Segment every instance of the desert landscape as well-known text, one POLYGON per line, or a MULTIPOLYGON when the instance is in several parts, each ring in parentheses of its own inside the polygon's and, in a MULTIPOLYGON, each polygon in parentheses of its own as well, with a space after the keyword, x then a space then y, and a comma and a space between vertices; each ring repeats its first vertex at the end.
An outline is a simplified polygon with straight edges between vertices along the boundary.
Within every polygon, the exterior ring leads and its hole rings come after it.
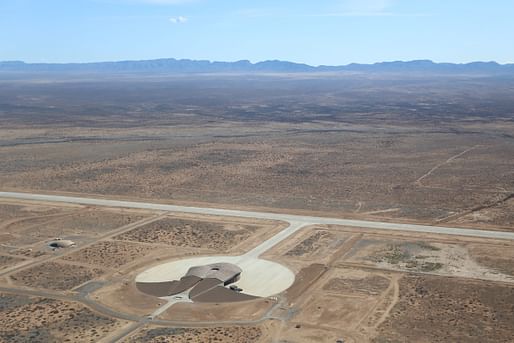
MULTIPOLYGON (((514 280, 514 78, 470 75, 417 75, 340 73, 264 75, 152 75, 144 77, 133 75, 41 75, 14 74, 0 80, 0 313, 2 342, 361 342, 384 343, 413 342, 514 342, 513 314, 514 280), (196 302, 188 292, 158 298, 139 290, 135 281, 149 271, 186 260, 203 258, 243 266, 240 279, 205 286, 219 301, 196 302), (245 276, 275 263, 294 275, 291 285, 274 294, 238 301, 224 301, 226 294, 251 292, 245 276)), ((283 279, 255 280, 264 289, 283 279)), ((172 287, 164 272, 159 287, 172 287)))

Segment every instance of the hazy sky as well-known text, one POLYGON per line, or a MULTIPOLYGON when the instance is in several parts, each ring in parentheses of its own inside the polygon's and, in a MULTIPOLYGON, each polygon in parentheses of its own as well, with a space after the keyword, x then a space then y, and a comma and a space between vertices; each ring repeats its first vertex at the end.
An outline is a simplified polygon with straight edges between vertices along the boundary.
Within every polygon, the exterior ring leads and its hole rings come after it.
POLYGON ((22 60, 30 62, 72 62, 164 58, 168 57, 230 61, 244 59, 254 60, 279 59, 315 64, 345 64, 353 62, 365 63, 389 60, 431 59, 440 62, 467 62, 476 60, 505 62, 514 62, 514 0, 255 0, 0 0, 0 60, 22 60))

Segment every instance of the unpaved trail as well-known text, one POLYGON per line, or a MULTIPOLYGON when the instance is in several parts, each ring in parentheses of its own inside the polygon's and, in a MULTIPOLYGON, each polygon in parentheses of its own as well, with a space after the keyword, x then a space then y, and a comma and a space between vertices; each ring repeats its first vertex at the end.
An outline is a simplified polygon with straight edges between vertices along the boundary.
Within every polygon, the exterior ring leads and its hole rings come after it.
MULTIPOLYGON (((390 303, 384 312, 375 324, 374 327, 375 329, 379 327, 387 318, 392 310, 399 300, 400 293, 399 284, 399 276, 394 276, 391 280, 391 282, 393 290, 392 299, 390 303)), ((384 301, 387 296, 387 292, 385 297, 384 296, 384 301)))
POLYGON ((422 182, 423 180, 429 176, 435 171, 441 167, 452 162, 453 161, 458 158, 473 150, 477 149, 481 145, 476 145, 474 146, 469 148, 457 154, 452 156, 445 161, 435 166, 426 173, 417 179, 414 183, 415 185, 420 186, 424 186, 422 182))

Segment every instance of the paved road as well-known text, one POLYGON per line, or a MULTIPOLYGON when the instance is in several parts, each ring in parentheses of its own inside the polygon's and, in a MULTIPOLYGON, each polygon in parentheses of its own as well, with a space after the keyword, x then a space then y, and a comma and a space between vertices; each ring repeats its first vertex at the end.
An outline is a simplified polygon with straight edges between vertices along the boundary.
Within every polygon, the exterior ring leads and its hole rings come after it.
MULTIPOLYGON (((7 192, 0 192, 0 198, 39 201, 44 201, 99 206, 154 210, 169 212, 177 212, 197 214, 276 220, 288 222, 289 226, 240 257, 246 259, 257 258, 263 253, 304 227, 315 224, 329 224, 372 229, 406 231, 413 232, 452 235, 514 240, 514 233, 508 232, 477 230, 447 227, 396 223, 355 220, 321 217, 292 215, 273 213, 193 207, 148 203, 77 197, 61 196, 25 193, 7 192)), ((0 291, 8 291, 18 294, 23 294, 35 296, 44 296, 78 301, 105 315, 132 321, 133 322, 114 336, 106 338, 106 342, 117 342, 149 322, 165 325, 178 325, 179 323, 155 319, 176 302, 171 301, 158 308, 151 316, 139 317, 129 315, 112 310, 94 301, 84 294, 72 297, 46 293, 48 292, 23 290, 0 287, 0 291)), ((254 324, 269 318, 270 311, 266 316, 254 321, 243 321, 244 324, 254 324)), ((187 323, 180 323, 180 326, 191 326, 187 323)), ((203 323, 197 322, 193 326, 201 325, 203 323)), ((237 322, 230 321, 231 326, 237 322)), ((204 324, 212 324, 210 321, 204 324)))
MULTIPOLYGON (((166 217, 163 213, 159 215, 153 216, 148 218, 144 218, 140 220, 126 225, 114 230, 109 231, 105 234, 98 236, 92 241, 85 244, 81 244, 81 248, 86 248, 86 247, 95 245, 99 240, 105 239, 140 226, 142 226, 159 220, 166 217)), ((26 268, 30 266, 39 264, 44 262, 48 262, 52 260, 59 259, 67 255, 73 254, 75 250, 68 250, 68 251, 58 254, 52 256, 48 258, 30 260, 5 268, 0 271, 0 276, 8 274, 20 269, 26 268)), ((16 249, 19 247, 15 247, 16 249)))
POLYGON ((253 249, 241 256, 242 259, 257 258, 262 254, 270 249, 285 239, 304 227, 309 224, 307 224, 300 222, 290 222, 290 225, 286 228, 267 240, 263 242, 253 249))
POLYGON ((102 199, 25 193, 9 192, 0 192, 0 198, 7 198, 25 200, 59 202, 86 205, 142 209, 210 215, 241 217, 285 221, 291 223, 302 223, 303 225, 320 224, 329 224, 372 229, 405 231, 410 232, 426 233, 475 237, 501 239, 514 240, 514 232, 490 231, 437 226, 422 225, 399 223, 369 221, 319 217, 248 211, 208 208, 181 206, 151 203, 122 201, 102 199))
POLYGON ((58 292, 39 290, 26 289, 18 287, 8 287, 0 286, 0 292, 13 293, 13 294, 24 295, 32 297, 41 297, 66 301, 72 301, 79 302, 106 316, 129 321, 139 321, 141 317, 116 311, 109 308, 93 300, 86 296, 70 294, 61 294, 58 292))

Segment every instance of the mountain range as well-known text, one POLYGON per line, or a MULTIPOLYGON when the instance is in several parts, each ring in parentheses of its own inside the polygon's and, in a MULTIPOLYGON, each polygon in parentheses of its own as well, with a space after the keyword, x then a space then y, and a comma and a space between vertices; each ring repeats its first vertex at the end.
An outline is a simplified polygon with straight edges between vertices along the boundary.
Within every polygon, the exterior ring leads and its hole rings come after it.
POLYGON ((0 62, 0 72, 24 72, 79 73, 175 73, 179 74, 188 73, 298 73, 321 72, 355 72, 378 73, 384 72, 395 73, 423 73, 486 74, 514 74, 514 64, 501 64, 494 62, 474 62, 462 64, 446 63, 436 63, 430 60, 382 62, 371 64, 359 64, 355 63, 338 66, 314 66, 286 61, 272 60, 255 63, 245 60, 233 62, 214 62, 203 60, 196 60, 168 58, 164 59, 129 61, 82 63, 26 63, 22 61, 10 61, 0 62))

